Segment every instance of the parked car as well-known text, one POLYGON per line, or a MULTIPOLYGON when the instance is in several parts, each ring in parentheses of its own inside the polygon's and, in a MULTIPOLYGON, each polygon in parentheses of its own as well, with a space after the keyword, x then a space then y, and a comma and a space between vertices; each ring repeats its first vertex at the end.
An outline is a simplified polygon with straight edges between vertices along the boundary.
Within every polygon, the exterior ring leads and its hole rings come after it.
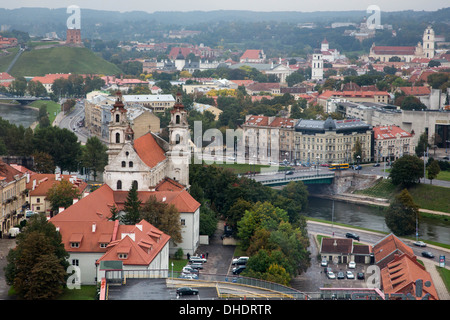
POLYGON ((422 254, 423 257, 430 258, 430 259, 434 258, 434 256, 431 252, 427 251, 423 251, 422 254))
POLYGON ((364 273, 362 272, 358 272, 357 275, 357 279, 362 280, 365 278, 364 273))
POLYGON ((232 269, 232 273, 235 275, 238 275, 239 274, 246 269, 246 266, 245 265, 241 265, 232 269))
POLYGON ((350 261, 348 265, 348 268, 353 269, 357 268, 356 267, 356 263, 354 261, 350 261))
POLYGON ((336 278, 335 274, 331 271, 328 271, 327 273, 327 277, 330 279, 335 279, 336 278))
POLYGON ((332 268, 329 267, 325 267, 324 270, 325 273, 332 271, 332 268))
POLYGON ((192 273, 182 273, 180 276, 180 278, 184 279, 195 280, 199 278, 198 274, 192 273))
POLYGON ((198 269, 195 269, 189 266, 185 266, 184 268, 183 266, 182 273, 198 273, 198 269))
POLYGON ((235 265, 245 265, 247 262, 249 258, 250 257, 243 256, 242 257, 236 258, 232 260, 232 264, 235 265))
POLYGON ((352 271, 346 271, 346 275, 347 279, 354 279, 355 277, 352 271))
POLYGON ((337 273, 337 279, 344 279, 345 278, 344 273, 340 271, 340 272, 337 273))
POLYGON ((189 265, 192 269, 197 270, 203 269, 203 265, 200 263, 193 263, 189 265))
POLYGON ((190 263, 206 263, 207 260, 204 258, 199 257, 195 256, 196 257, 190 257, 189 262, 190 263))
POLYGON ((321 266, 323 267, 327 267, 328 265, 328 261, 326 259, 322 259, 321 262, 321 266))
POLYGON ((380 163, 376 163, 372 166, 376 167, 380 167, 380 163))
POLYGON ((199 290, 188 287, 181 287, 176 290, 177 295, 198 295, 198 291, 199 290))
POLYGON ((286 175, 293 175, 294 173, 294 171, 288 171, 287 170, 286 175))
POLYGON ((416 241, 412 243, 416 246, 422 247, 426 247, 426 243, 425 243, 422 241, 416 241))
POLYGON ((357 234, 348 232, 347 234, 346 232, 346 237, 348 238, 352 238, 358 241, 360 240, 360 238, 357 234))

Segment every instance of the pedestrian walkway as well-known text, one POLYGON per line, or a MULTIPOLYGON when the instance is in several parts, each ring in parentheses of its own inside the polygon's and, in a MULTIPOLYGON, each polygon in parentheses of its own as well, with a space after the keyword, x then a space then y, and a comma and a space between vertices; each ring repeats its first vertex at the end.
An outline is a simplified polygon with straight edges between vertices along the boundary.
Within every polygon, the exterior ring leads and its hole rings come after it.
POLYGON ((423 259, 424 260, 422 260, 427 271, 430 275, 440 300, 450 300, 450 294, 445 285, 444 281, 443 281, 441 276, 436 268, 437 264, 437 263, 423 259))

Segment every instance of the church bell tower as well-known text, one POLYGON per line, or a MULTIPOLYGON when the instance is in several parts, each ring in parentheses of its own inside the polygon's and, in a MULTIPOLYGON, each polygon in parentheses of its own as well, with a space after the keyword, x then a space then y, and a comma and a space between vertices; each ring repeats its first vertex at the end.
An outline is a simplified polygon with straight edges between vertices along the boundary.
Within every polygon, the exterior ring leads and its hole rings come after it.
POLYGON ((176 97, 176 101, 171 112, 171 119, 168 126, 169 132, 169 150, 167 153, 167 157, 169 162, 167 170, 167 177, 168 177, 189 188, 189 166, 191 154, 190 149, 190 142, 189 128, 187 118, 187 113, 182 102, 182 96, 179 92, 176 97))
POLYGON ((127 119, 127 111, 124 106, 122 99, 122 95, 120 91, 117 93, 117 97, 112 109, 111 110, 111 120, 109 126, 109 141, 107 155, 108 153, 108 163, 121 151, 126 140, 130 138, 129 133, 129 127, 127 119))

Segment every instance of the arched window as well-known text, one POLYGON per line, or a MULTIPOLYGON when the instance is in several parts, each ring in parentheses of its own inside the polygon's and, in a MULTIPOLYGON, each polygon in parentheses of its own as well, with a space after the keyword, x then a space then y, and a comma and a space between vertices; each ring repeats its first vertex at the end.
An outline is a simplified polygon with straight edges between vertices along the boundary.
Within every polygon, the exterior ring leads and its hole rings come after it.
POLYGON ((117 123, 120 122, 120 118, 119 114, 116 114, 116 118, 115 122, 117 123))
POLYGON ((175 143, 178 144, 180 143, 181 139, 179 134, 178 133, 175 137, 175 143))
POLYGON ((131 161, 129 161, 129 167, 133 167, 133 162, 131 161))
POLYGON ((132 183, 132 187, 136 189, 138 189, 138 183, 135 179, 132 183))
POLYGON ((123 161, 121 163, 122 168, 126 167, 126 163, 127 162, 123 161))
POLYGON ((176 124, 180 124, 180 115, 176 115, 176 122, 175 120, 176 124))
POLYGON ((122 182, 123 181, 119 180, 117 182, 117 190, 122 190, 122 182))
POLYGON ((116 133, 115 138, 116 136, 116 143, 120 143, 120 133, 116 133))

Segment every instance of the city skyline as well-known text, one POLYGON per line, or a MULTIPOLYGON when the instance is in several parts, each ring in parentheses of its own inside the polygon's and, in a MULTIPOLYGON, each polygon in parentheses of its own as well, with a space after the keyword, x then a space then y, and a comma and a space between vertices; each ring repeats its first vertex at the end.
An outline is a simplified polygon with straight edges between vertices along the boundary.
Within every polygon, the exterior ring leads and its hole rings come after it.
POLYGON ((24 7, 39 7, 55 9, 58 8, 65 8, 71 5, 76 5, 83 9, 90 9, 116 11, 124 12, 131 11, 143 11, 147 12, 166 11, 195 11, 232 10, 245 10, 266 12, 275 11, 294 11, 303 12, 326 11, 337 11, 366 10, 369 6, 374 5, 380 7, 381 11, 401 11, 406 10, 423 11, 433 11, 448 7, 448 0, 437 0, 430 3, 417 0, 404 1, 370 0, 347 0, 342 2, 338 2, 331 0, 320 0, 313 2, 284 0, 278 1, 275 7, 272 2, 266 1, 244 0, 245 1, 230 0, 226 2, 219 1, 194 0, 187 2, 186 1, 174 0, 169 4, 162 2, 155 3, 142 0, 130 0, 126 2, 115 0, 110 0, 106 6, 104 1, 96 0, 26 0, 18 0, 16 1, 3 4, 2 8, 9 9, 14 9, 24 7))

